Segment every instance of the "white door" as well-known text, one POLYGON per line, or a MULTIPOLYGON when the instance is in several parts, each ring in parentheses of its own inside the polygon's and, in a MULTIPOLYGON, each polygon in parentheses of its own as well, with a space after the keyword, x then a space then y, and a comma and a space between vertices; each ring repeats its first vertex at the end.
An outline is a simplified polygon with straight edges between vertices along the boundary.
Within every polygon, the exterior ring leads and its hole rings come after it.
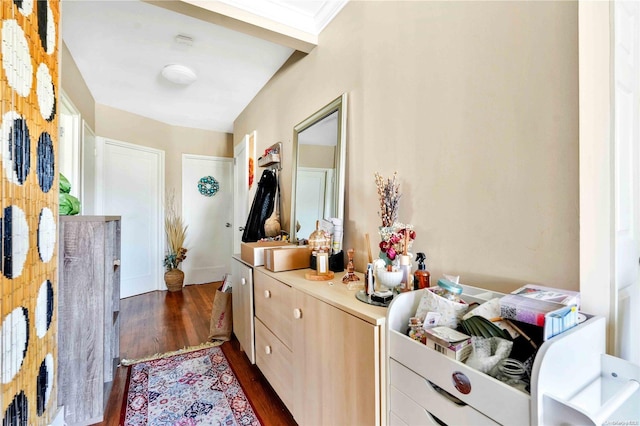
MULTIPOLYGON (((248 141, 250 136, 246 135, 240 143, 234 147, 233 173, 234 177, 234 204, 233 237, 233 253, 240 253, 240 245, 242 240, 242 236, 248 215, 249 194, 248 181, 249 159, 248 141)), ((257 179, 254 175, 254 185, 257 185, 257 179)))
POLYGON ((182 263, 182 269, 185 274, 185 284, 199 284, 220 281, 226 273, 230 273, 231 256, 233 247, 232 240, 232 207, 233 203, 232 160, 228 158, 223 158, 183 154, 182 159, 182 213, 185 224, 188 226, 185 244, 188 251, 186 260, 182 263), (213 195, 203 195, 200 191, 198 183, 202 181, 205 186, 212 182, 219 187, 213 195))
POLYGON ((121 297, 123 298, 165 288, 162 276, 164 251, 164 215, 163 204, 164 182, 164 151, 149 148, 97 137, 97 183, 98 214, 121 216, 121 297))
POLYGON ((327 186, 328 173, 326 169, 304 168, 299 166, 297 174, 296 181, 297 190, 295 215, 300 227, 296 234, 297 239, 307 239, 316 228, 316 221, 325 218, 325 204, 326 197, 325 190, 327 186))
POLYGON ((615 346, 616 355, 640 365, 640 340, 637 328, 640 323, 640 176, 640 121, 639 117, 640 87, 640 9, 638 2, 612 2, 614 9, 614 55, 615 61, 614 84, 614 191, 615 255, 614 278, 615 283, 614 310, 616 321, 615 346))

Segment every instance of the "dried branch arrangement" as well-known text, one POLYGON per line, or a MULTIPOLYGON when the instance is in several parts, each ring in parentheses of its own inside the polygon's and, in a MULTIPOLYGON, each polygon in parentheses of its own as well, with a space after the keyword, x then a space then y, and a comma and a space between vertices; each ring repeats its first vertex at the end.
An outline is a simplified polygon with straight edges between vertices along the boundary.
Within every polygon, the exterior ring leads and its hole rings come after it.
POLYGON ((168 270, 178 268, 181 262, 185 260, 187 250, 184 246, 186 235, 187 227, 183 222, 181 215, 177 212, 175 200, 175 193, 172 191, 167 194, 165 217, 165 230, 168 244, 166 257, 164 262, 165 266, 168 270))
POLYGON ((375 180, 379 197, 380 206, 379 215, 382 221, 382 227, 392 227, 398 216, 399 202, 401 195, 399 188, 399 184, 397 181, 397 172, 395 172, 391 178, 384 179, 377 171, 375 174, 375 180))

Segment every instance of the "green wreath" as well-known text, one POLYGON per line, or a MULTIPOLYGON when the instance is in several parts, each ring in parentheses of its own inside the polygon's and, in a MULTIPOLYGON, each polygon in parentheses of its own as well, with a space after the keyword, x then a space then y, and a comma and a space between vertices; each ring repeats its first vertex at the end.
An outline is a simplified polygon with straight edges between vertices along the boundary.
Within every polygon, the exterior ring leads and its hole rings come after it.
POLYGON ((201 194, 208 197, 214 196, 219 190, 219 184, 217 180, 211 176, 205 176, 199 180, 198 185, 198 189, 201 194))

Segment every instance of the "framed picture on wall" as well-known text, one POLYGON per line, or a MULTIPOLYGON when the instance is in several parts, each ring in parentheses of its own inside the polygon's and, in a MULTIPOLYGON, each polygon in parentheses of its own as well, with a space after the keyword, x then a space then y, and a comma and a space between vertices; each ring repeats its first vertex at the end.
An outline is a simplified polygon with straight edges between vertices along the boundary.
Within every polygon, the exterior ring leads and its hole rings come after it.
POLYGON ((257 131, 254 130, 249 136, 248 153, 249 153, 248 166, 248 187, 250 191, 254 182, 256 162, 255 160, 256 154, 256 147, 257 131))

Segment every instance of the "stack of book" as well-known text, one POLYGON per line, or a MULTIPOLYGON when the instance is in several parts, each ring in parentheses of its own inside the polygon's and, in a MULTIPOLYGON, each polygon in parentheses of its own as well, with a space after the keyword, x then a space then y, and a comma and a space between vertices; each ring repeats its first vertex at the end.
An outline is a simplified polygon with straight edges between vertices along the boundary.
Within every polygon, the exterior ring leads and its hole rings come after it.
POLYGON ((543 327, 543 339, 546 340, 578 325, 578 312, 580 301, 580 296, 578 292, 529 284, 501 298, 500 302, 501 318, 514 320, 543 327))

